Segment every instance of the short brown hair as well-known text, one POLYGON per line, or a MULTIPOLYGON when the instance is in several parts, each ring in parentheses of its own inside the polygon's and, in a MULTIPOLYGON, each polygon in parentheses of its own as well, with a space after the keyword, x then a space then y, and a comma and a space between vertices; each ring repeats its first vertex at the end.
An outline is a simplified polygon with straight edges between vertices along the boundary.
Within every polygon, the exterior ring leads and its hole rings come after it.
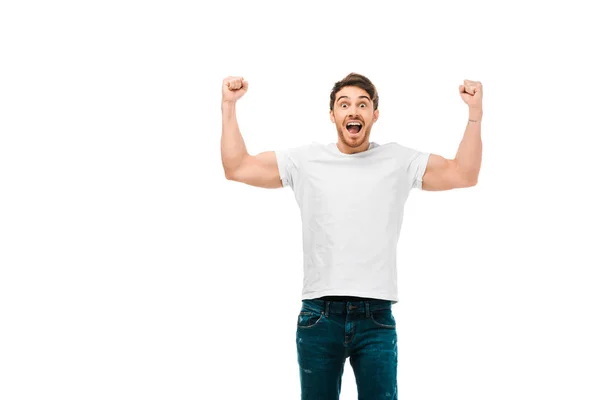
POLYGON ((334 87, 332 88, 330 96, 330 110, 333 110, 336 95, 343 87, 350 86, 355 86, 360 88, 366 91, 370 97, 373 103, 374 109, 376 111, 378 107, 379 97, 376 88, 372 82, 366 77, 360 74, 356 73, 349 73, 346 77, 339 81, 335 83, 334 87))

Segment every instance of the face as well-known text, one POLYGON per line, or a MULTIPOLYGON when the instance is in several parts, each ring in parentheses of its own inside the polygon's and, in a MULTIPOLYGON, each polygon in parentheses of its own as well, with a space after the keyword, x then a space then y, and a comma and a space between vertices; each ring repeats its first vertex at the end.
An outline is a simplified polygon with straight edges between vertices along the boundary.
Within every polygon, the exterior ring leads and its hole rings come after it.
POLYGON ((379 110, 375 110, 367 92, 360 88, 352 86, 345 86, 336 95, 333 111, 330 111, 330 118, 332 122, 336 124, 340 147, 349 152, 353 152, 356 150, 362 151, 368 149, 370 132, 373 124, 377 119, 379 114, 379 110))

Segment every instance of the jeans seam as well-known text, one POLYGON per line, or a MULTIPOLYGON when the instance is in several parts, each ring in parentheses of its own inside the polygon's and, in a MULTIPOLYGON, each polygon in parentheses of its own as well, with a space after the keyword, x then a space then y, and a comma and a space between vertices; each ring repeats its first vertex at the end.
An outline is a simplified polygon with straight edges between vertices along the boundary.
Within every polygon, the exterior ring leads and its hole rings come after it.
MULTIPOLYGON (((320 316, 315 323, 309 326, 301 326, 298 322, 297 324, 297 328, 309 329, 315 326, 323 319, 324 313, 322 310, 320 313, 320 316)), ((311 312, 300 312, 300 315, 307 314, 311 314, 311 312)))
POLYGON ((385 328, 389 328, 392 329, 396 327, 395 325, 390 325, 382 324, 378 322, 374 319, 374 314, 371 314, 371 318, 370 319, 377 325, 385 328))

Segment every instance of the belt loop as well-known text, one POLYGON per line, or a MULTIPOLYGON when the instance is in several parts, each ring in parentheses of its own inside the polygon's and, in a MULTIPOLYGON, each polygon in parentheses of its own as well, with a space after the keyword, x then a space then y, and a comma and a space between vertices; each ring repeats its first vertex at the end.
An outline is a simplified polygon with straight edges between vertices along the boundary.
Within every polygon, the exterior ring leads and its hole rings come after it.
POLYGON ((370 314, 369 301, 365 301, 366 315, 367 318, 370 318, 370 314))
POLYGON ((330 301, 326 300, 325 303, 325 315, 328 319, 329 315, 329 307, 330 301))

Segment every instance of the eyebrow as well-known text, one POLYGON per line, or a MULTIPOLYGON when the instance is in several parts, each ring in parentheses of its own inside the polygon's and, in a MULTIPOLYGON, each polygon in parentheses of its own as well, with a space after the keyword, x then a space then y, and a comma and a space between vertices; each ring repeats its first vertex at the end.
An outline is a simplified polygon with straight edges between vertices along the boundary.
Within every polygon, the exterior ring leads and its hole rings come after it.
MULTIPOLYGON (((360 99, 361 98, 365 98, 370 101, 372 100, 367 96, 362 95, 357 97, 360 99)), ((350 98, 347 96, 343 95, 338 98, 337 102, 343 98, 350 98)))

